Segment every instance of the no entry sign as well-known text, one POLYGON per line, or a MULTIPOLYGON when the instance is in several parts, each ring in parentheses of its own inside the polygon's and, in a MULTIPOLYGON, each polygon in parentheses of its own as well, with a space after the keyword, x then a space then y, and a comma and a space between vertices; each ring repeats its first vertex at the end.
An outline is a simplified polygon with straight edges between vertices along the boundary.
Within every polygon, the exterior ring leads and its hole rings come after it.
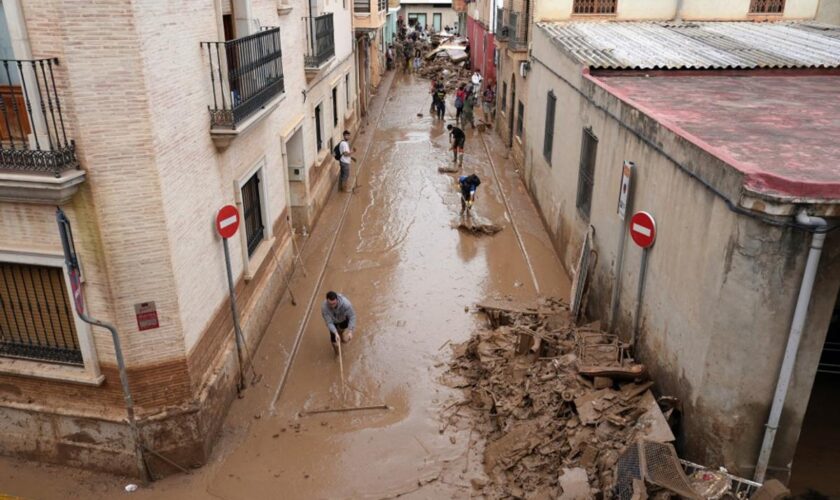
POLYGON ((240 223, 240 217, 237 208, 232 205, 224 205, 218 212, 216 218, 216 228, 219 235, 225 239, 232 237, 236 232, 240 223))
POLYGON ((630 233, 633 240, 638 246, 644 249, 651 247, 654 243, 656 236, 656 230, 655 221, 652 215, 644 211, 638 211, 632 217, 630 223, 630 233))

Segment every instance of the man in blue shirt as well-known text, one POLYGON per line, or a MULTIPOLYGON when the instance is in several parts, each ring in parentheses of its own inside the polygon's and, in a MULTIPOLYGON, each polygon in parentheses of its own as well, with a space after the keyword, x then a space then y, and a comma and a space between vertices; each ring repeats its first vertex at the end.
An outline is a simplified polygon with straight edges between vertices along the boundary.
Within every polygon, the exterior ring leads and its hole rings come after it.
POLYGON ((458 181, 461 192, 461 215, 467 210, 471 210, 473 204, 475 200, 475 195, 477 187, 479 186, 481 182, 479 178, 475 173, 468 176, 460 176, 458 181))

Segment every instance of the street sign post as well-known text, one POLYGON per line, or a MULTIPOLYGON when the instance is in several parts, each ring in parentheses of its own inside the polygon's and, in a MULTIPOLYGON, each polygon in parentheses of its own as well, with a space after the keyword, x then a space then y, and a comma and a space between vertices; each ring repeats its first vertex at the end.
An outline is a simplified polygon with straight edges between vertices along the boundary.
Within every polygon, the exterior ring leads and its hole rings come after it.
POLYGON ((241 395, 245 385, 244 366, 242 353, 244 341, 240 324, 236 301, 235 289, 233 279, 228 239, 236 234, 240 223, 240 217, 238 209, 232 205, 225 205, 218 210, 215 221, 216 231, 222 239, 226 268, 232 315, 234 326, 234 338, 239 364, 240 377, 237 386, 238 393, 241 395))
POLYGON ((632 200, 631 193, 631 183, 635 165, 632 161, 623 161, 621 181, 619 187, 619 195, 617 212, 620 221, 619 228, 618 245, 616 254, 615 273, 615 283, 612 291, 609 324, 610 331, 615 331, 617 317, 619 305, 626 234, 626 213, 630 208, 632 200))
POLYGON ((639 281, 637 295, 637 300, 632 337, 632 344, 635 348, 638 335, 640 320, 641 307, 644 290, 647 264, 649 252, 656 239, 656 226, 654 218, 650 213, 643 211, 638 211, 632 217, 630 223, 630 231, 631 237, 636 244, 642 248, 642 254, 639 273, 639 281))

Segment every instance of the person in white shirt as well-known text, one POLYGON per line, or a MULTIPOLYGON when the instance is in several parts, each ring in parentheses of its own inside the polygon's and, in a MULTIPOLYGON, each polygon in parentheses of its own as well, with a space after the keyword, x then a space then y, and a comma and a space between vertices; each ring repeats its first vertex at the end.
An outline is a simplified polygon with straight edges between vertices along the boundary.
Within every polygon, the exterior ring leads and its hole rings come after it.
POLYGON ((480 70, 476 69, 471 78, 472 88, 471 93, 475 94, 479 94, 481 91, 481 85, 483 78, 481 75, 480 70))
POLYGON ((351 161, 356 161, 351 155, 356 150, 351 147, 349 141, 351 133, 346 130, 343 133, 343 139, 339 145, 339 150, 340 156, 339 163, 340 167, 339 188, 342 191, 348 191, 347 186, 347 182, 349 178, 351 161))

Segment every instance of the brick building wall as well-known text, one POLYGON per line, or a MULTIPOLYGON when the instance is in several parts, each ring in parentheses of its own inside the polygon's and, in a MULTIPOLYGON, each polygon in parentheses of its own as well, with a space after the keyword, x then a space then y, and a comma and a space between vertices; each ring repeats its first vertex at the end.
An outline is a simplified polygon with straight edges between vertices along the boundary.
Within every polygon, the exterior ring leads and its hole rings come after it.
MULTIPOLYGON (((222 40, 221 17, 211 0, 166 1, 96 0, 88 2, 41 1, 25 3, 24 12, 33 56, 60 58, 57 80, 69 135, 76 140, 79 160, 88 178, 64 209, 72 222, 78 253, 83 265, 85 298, 90 315, 114 324, 120 332, 132 390, 141 418, 173 407, 190 408, 180 416, 148 423, 145 433, 148 441, 191 464, 204 461, 232 396, 235 367, 224 259, 212 222, 219 206, 238 203, 237 185, 261 161, 269 236, 249 260, 239 236, 229 239, 244 331, 250 344, 256 344, 282 291, 282 278, 291 264, 287 168, 283 155, 282 132, 302 121, 307 167, 317 161, 311 101, 304 102, 300 90, 307 87, 303 61, 305 37, 300 19, 306 9, 305 2, 295 2, 293 12, 279 16, 276 0, 250 0, 254 25, 281 28, 285 93, 278 106, 221 151, 211 139, 208 107, 213 101, 207 52, 198 42, 222 40), (155 301, 161 327, 138 332, 133 304, 155 301)), ((130 447, 123 447, 124 406, 109 332, 98 328, 91 331, 102 383, 52 380, 11 373, 0 360, 0 449, 7 453, 131 473, 130 447), (108 431, 88 435, 94 445, 74 442, 63 429, 78 429, 87 418, 108 431), (76 453, 61 452, 69 445, 76 453)), ((61 254, 52 206, 0 203, 0 229, 5 233, 0 252, 61 254)), ((345 97, 343 73, 354 74, 352 56, 331 72, 315 92, 325 96, 337 80, 345 97)), ((336 176, 324 175, 316 190, 322 205, 336 176)), ((349 29, 350 12, 342 14, 349 29)))

